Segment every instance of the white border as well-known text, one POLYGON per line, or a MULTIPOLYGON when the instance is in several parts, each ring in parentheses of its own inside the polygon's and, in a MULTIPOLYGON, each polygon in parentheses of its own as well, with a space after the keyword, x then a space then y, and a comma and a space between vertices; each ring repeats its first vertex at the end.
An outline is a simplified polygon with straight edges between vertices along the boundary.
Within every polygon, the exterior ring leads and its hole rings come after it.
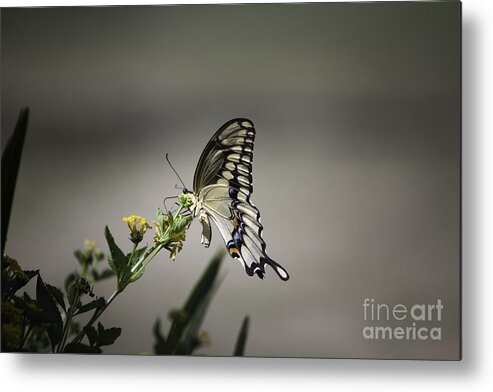
MULTIPOLYGON (((273 390, 296 391, 323 390, 386 391, 486 391, 493 385, 491 366, 493 355, 493 309, 491 303, 493 296, 493 259, 491 243, 493 239, 493 125, 492 121, 493 61, 493 17, 491 0, 463 0, 463 306, 463 362, 344 360, 201 358, 167 358, 120 356, 86 356, 16 355, 0 354, 0 383, 3 391, 16 391, 43 389, 90 392, 94 390, 143 391, 157 390, 174 391, 190 390, 241 391, 273 390)), ((0 0, 0 6, 102 5, 102 1, 46 1, 0 0)), ((172 3, 165 1, 106 1, 105 5, 154 4, 172 3)), ((211 3, 211 1, 180 1, 179 4, 211 3)), ((217 1, 214 3, 231 3, 231 1, 217 1)), ((251 3, 259 1, 241 1, 251 3)))

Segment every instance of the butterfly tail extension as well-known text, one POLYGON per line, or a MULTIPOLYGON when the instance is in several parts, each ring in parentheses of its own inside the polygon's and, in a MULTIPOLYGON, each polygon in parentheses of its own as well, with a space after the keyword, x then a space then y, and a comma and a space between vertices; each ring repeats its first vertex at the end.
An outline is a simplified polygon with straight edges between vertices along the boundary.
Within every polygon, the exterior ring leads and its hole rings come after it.
MULTIPOLYGON (((287 271, 279 264, 270 258, 268 257, 262 257, 260 260, 262 267, 266 264, 270 266, 277 274, 281 280, 285 281, 289 280, 290 277, 287 271)), ((258 275, 262 278, 265 271, 261 271, 262 276, 258 275)), ((259 274, 258 271, 257 274, 259 274)))

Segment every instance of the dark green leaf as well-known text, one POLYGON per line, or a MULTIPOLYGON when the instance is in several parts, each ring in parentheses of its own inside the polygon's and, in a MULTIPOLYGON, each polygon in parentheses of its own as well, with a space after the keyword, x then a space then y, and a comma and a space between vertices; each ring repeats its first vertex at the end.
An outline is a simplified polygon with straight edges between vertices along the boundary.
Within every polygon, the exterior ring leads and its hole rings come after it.
POLYGON ((62 292, 57 288, 51 285, 47 284, 45 284, 48 290, 52 296, 56 301, 62 308, 65 312, 66 308, 65 302, 64 300, 64 296, 62 292))
POLYGON ((192 314, 182 335, 182 337, 177 346, 175 353, 179 355, 191 355, 194 350, 200 346, 200 343, 197 339, 202 324, 213 296, 219 284, 215 283, 197 306, 195 310, 192 314))
POLYGON ((84 327, 84 330, 87 336, 91 346, 92 346, 96 345, 98 336, 98 333, 96 329, 92 326, 87 326, 89 327, 84 327))
POLYGON ((79 249, 77 249, 74 251, 74 255, 78 261, 81 266, 83 266, 87 264, 86 256, 85 255, 83 251, 79 249))
POLYGON ((212 259, 191 293, 185 304, 184 309, 187 314, 191 315, 196 307, 201 301, 212 289, 218 275, 221 263, 224 256, 224 251, 220 251, 212 259))
POLYGON ((250 317, 246 316, 243 321, 240 330, 235 347, 233 356, 243 356, 244 354, 245 347, 248 333, 249 325, 249 318, 250 317))
POLYGON ((90 346, 80 343, 70 343, 65 346, 64 353, 85 353, 98 354, 102 352, 100 348, 95 346, 90 346))
POLYGON ((110 345, 114 343, 116 339, 120 336, 121 332, 121 328, 113 328, 105 329, 101 323, 98 323, 98 330, 97 345, 100 346, 110 345))
POLYGON ((79 308, 75 314, 75 315, 79 315, 85 313, 94 309, 98 308, 100 309, 104 307, 106 303, 106 301, 103 296, 98 298, 90 302, 83 305, 79 308))
POLYGON ((49 316, 51 322, 49 326, 47 326, 47 330, 50 341, 53 347, 60 342, 62 335, 62 320, 58 308, 54 299, 47 288, 40 276, 38 274, 36 289, 36 297, 38 306, 49 316))
POLYGON ((92 270, 92 274, 94 281, 98 282, 99 281, 109 278, 114 276, 116 274, 110 269, 106 269, 101 272, 99 272, 96 270, 92 270))
POLYGON ((14 303, 17 307, 23 311, 23 316, 26 320, 28 324, 45 328, 53 324, 53 321, 51 315, 42 309, 35 300, 31 299, 29 295, 25 291, 21 297, 15 296, 13 298, 14 303))
POLYGON ((68 298, 69 298, 69 302, 72 302, 71 298, 71 294, 73 286, 78 280, 79 276, 77 273, 73 272, 74 273, 70 273, 65 280, 64 285, 65 292, 68 298))
POLYGON ((224 251, 216 254, 211 261, 192 291, 182 310, 189 316, 186 320, 176 320, 172 323, 168 337, 166 347, 165 354, 172 354, 178 351, 184 353, 193 351, 193 339, 195 339, 210 301, 214 292, 216 281, 221 263, 224 256, 224 251))
POLYGON ((7 142, 6 146, 2 155, 1 168, 1 254, 5 254, 5 246, 7 235, 17 177, 28 123, 29 113, 29 108, 23 108, 20 112, 13 134, 7 142))
POLYGON ((159 319, 157 319, 154 325, 153 329, 153 333, 155 338, 155 342, 153 348, 155 354, 158 355, 163 355, 167 354, 166 349, 166 340, 161 331, 161 323, 159 319))
POLYGON ((116 245, 115 241, 107 225, 105 228, 105 236, 110 252, 108 259, 109 264, 111 268, 115 273, 120 284, 124 283, 127 278, 129 271, 128 263, 127 262, 127 258, 120 248, 116 245))

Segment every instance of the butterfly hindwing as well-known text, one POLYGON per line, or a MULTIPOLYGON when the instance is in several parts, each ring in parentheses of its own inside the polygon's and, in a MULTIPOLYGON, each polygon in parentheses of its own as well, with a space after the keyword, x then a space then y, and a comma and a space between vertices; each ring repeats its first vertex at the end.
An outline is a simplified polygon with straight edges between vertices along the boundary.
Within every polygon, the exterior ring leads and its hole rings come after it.
POLYGON ((267 246, 261 236, 263 228, 260 222, 260 213, 250 200, 253 191, 252 174, 253 149, 255 137, 255 131, 252 121, 245 119, 236 119, 230 121, 222 126, 211 139, 205 148, 200 158, 194 177, 194 192, 203 210, 215 223, 223 238, 229 253, 234 258, 238 258, 249 276, 256 274, 262 278, 265 271, 265 265, 269 264, 284 281, 289 279, 288 273, 277 263, 268 257, 265 250, 267 246))

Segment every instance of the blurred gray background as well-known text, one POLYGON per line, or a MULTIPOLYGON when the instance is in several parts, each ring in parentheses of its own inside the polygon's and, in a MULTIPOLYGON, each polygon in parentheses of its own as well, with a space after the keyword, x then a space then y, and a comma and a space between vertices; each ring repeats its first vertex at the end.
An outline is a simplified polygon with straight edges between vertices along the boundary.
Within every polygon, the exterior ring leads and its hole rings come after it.
MULTIPOLYGON (((11 218, 7 249, 26 268, 40 268, 46 281, 61 286, 66 275, 77 267, 71 252, 92 238, 105 250, 103 227, 108 223, 120 245, 129 248, 127 228, 120 218, 133 213, 152 219, 164 196, 176 194, 176 178, 163 159, 167 151, 189 187, 201 151, 218 126, 238 115, 252 119, 256 126, 253 200, 260 210, 269 254, 289 271, 291 279, 285 284, 270 270, 264 280, 247 277, 238 261, 224 260, 225 277, 203 325, 212 336, 212 344, 199 352, 209 355, 230 355, 244 314, 252 316, 246 352, 248 356, 457 358, 459 350, 460 130, 460 6, 459 2, 421 3, 349 3, 345 4, 165 6, 102 8, 3 9, 1 15, 1 143, 3 149, 22 105, 31 107, 31 117, 11 218), (444 304, 442 342, 368 341, 362 337, 363 319, 362 302, 366 297, 388 304, 434 303, 440 297, 444 304)), ((152 352, 152 325, 159 316, 168 330, 167 310, 181 305, 216 248, 224 246, 216 230, 210 250, 201 247, 199 223, 193 223, 183 251, 173 263, 164 252, 152 262, 143 278, 125 291, 101 318, 105 326, 123 327, 122 336, 106 353, 152 352)), ((95 288, 99 294, 112 294, 112 280, 95 288)))

